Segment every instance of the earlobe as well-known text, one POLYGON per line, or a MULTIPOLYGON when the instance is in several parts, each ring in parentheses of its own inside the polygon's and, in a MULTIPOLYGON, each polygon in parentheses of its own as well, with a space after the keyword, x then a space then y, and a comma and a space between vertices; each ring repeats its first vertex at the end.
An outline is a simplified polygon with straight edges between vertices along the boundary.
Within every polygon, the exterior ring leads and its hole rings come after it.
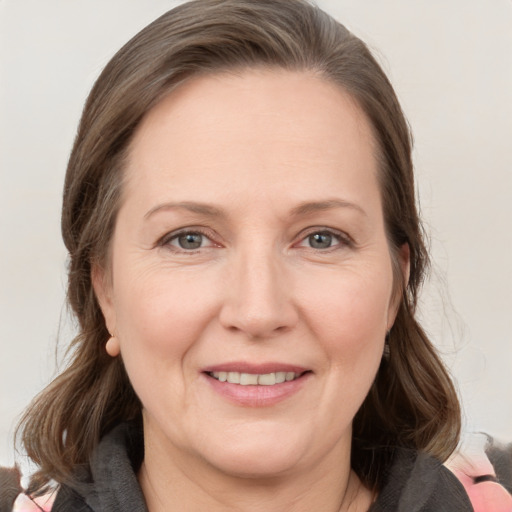
POLYGON ((91 273, 91 278, 94 291, 97 300, 104 317, 107 330, 111 333, 116 333, 116 324, 115 311, 112 298, 112 292, 111 283, 110 283, 105 270, 97 265, 93 265, 91 273))
POLYGON ((117 337, 111 335, 105 346, 105 349, 108 355, 112 357, 117 357, 120 353, 120 346, 119 341, 117 337))

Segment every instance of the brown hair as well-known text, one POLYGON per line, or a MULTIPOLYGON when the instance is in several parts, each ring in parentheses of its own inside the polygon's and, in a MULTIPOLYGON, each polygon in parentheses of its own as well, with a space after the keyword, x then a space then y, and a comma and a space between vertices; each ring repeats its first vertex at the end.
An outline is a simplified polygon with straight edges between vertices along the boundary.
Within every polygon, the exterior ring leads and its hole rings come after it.
POLYGON ((460 410, 454 387, 437 353, 414 317, 419 290, 429 263, 415 202, 410 133, 392 86, 364 43, 320 9, 303 0, 197 0, 182 5, 164 14, 129 41, 110 61, 94 85, 85 106, 67 169, 62 216, 62 234, 70 255, 68 300, 79 322, 80 331, 72 345, 70 365, 34 401, 21 421, 22 439, 29 456, 41 467, 33 485, 39 489, 51 479, 67 482, 75 466, 87 463, 100 437, 118 423, 140 417, 141 406, 126 375, 120 358, 111 359, 104 350, 109 335, 90 280, 93 265, 108 266, 108 248, 116 220, 123 181, 123 163, 133 134, 143 117, 159 100, 192 75, 263 66, 315 72, 343 88, 355 99, 370 121, 378 147, 379 175, 387 234, 395 270, 395 281, 402 300, 374 385, 353 422, 352 466, 365 484, 378 490, 392 447, 402 446, 425 451, 444 461, 457 445, 460 427, 460 410), (410 279, 404 283, 399 270, 398 251, 405 243, 410 247, 410 279))

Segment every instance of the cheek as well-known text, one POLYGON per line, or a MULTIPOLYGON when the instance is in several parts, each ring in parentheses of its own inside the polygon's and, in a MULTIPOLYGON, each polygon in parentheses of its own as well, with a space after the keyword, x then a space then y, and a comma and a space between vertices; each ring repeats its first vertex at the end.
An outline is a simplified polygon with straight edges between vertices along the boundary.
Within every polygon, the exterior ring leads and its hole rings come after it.
POLYGON ((129 376, 137 392, 141 394, 147 382, 154 388, 160 386, 163 381, 173 380, 175 385, 181 386, 183 381, 183 366, 192 351, 197 349, 198 342, 207 331, 211 321, 215 314, 215 296, 204 292, 210 288, 178 272, 169 273, 157 272, 127 276, 119 279, 120 286, 116 288, 115 302, 117 331, 121 345, 121 354, 129 376))
POLYGON ((370 273, 352 271, 337 271, 328 276, 316 276, 314 288, 309 288, 309 293, 303 293, 304 314, 317 348, 323 352, 321 372, 322 391, 315 402, 315 416, 312 420, 315 424, 315 431, 322 430, 326 432, 325 439, 326 445, 337 440, 345 432, 349 429, 355 415, 366 397, 378 371, 383 351, 387 316, 393 279, 387 277, 386 269, 370 273))
POLYGON ((304 300, 308 304, 305 310, 308 317, 308 322, 318 332, 322 332, 322 337, 327 345, 334 350, 338 348, 351 352, 362 350, 368 345, 383 341, 386 332, 392 291, 392 275, 383 268, 382 272, 363 273, 359 272, 340 272, 327 278, 324 286, 317 280, 315 288, 308 295, 304 294, 304 300))
POLYGON ((321 286, 315 286, 315 292, 308 294, 307 320, 316 340, 324 354, 324 359, 329 377, 329 396, 337 396, 336 400, 340 400, 340 390, 344 390, 342 399, 347 402, 341 406, 351 409, 350 414, 354 414, 364 399, 374 379, 382 357, 392 288, 391 272, 382 267, 380 272, 363 273, 355 272, 340 272, 326 281, 325 293, 320 292, 321 286))

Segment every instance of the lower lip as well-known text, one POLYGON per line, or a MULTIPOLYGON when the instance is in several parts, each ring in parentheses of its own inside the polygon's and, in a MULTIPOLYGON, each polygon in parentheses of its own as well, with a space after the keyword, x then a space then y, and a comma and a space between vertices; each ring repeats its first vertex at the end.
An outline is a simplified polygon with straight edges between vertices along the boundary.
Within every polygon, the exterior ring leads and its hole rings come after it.
POLYGON ((230 401, 238 405, 250 407, 267 407, 278 403, 298 393, 309 379, 311 373, 307 372, 292 381, 288 381, 278 384, 268 386, 260 385, 244 385, 234 384, 227 382, 222 382, 206 373, 202 374, 206 379, 215 392, 230 401))

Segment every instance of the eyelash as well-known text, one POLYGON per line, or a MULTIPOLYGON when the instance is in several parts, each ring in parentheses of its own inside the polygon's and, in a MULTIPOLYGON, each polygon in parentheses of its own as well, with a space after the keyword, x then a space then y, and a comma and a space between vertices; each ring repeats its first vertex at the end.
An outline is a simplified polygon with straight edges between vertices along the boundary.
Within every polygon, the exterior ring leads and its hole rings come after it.
MULTIPOLYGON (((162 247, 169 247, 174 252, 186 254, 194 254, 203 249, 210 247, 221 247, 213 239, 212 233, 208 230, 192 227, 194 228, 185 228, 176 232, 168 233, 159 240, 156 245, 162 247), (177 241, 179 237, 187 235, 199 235, 209 240, 210 245, 206 247, 201 246, 196 249, 187 249, 172 245, 172 241, 177 241)), ((317 228, 312 228, 305 233, 301 235, 299 243, 294 244, 294 247, 301 247, 318 252, 330 252, 343 247, 353 247, 354 243, 352 239, 345 233, 336 230, 319 227, 317 228), (301 245, 314 235, 328 236, 334 238, 335 244, 325 248, 318 248, 301 245)))

